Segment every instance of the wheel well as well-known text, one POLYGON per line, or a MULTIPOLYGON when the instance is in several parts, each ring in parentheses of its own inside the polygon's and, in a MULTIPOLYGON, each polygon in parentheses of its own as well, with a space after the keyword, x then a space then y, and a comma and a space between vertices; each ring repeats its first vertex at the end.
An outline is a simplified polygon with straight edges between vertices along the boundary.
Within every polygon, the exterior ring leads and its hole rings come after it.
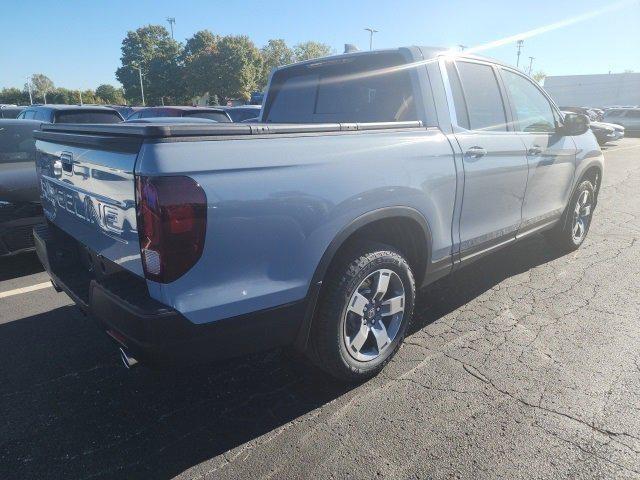
POLYGON ((600 168, 596 166, 592 166, 587 169, 583 174, 578 184, 584 180, 590 180, 594 188, 597 197, 597 195, 599 190, 602 173, 600 168))
POLYGON ((407 260, 414 274, 418 286, 423 279, 425 272, 428 256, 428 240, 423 227, 415 220, 409 217, 398 216, 379 219, 363 226, 352 233, 343 243, 333 258, 328 272, 342 252, 351 247, 355 242, 368 241, 386 244, 398 250, 407 260))

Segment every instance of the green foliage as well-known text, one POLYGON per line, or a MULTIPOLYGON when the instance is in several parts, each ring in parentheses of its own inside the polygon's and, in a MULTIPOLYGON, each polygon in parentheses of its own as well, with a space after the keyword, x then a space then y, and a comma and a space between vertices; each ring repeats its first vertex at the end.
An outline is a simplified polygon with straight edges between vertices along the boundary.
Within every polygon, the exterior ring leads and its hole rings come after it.
POLYGON ((107 84, 102 84, 97 87, 95 91, 95 96, 103 102, 103 103, 120 105, 125 103, 124 93, 121 88, 117 88, 111 85, 107 84))
POLYGON ((11 88, 3 88, 0 92, 0 103, 8 104, 25 105, 29 105, 29 96, 27 91, 13 87, 11 88))
POLYGON ((259 51, 247 36, 224 36, 218 44, 217 62, 219 69, 219 85, 215 93, 224 101, 231 99, 239 99, 248 100, 253 92, 258 88, 258 79, 262 71, 262 59, 259 51))
POLYGON ((266 84, 269 75, 273 69, 283 65, 286 65, 294 62, 294 53, 292 49, 287 46, 286 42, 282 39, 270 39, 267 44, 260 51, 263 62, 263 69, 258 83, 260 88, 263 88, 266 84))
POLYGON ((295 59, 295 61, 302 61, 332 55, 334 52, 330 46, 319 42, 311 41, 296 44, 293 48, 295 59))
POLYGON ((536 82, 541 83, 543 82, 547 75, 546 74, 544 71, 536 71, 532 76, 532 77, 536 82))
POLYGON ((38 97, 42 97, 44 99, 46 95, 50 92, 54 90, 55 86, 52 80, 45 75, 40 73, 38 73, 31 76, 32 94, 38 97))
POLYGON ((129 32, 123 41, 121 49, 122 53, 121 59, 122 65, 116 72, 116 77, 122 84, 126 93, 126 99, 133 103, 141 103, 141 94, 138 68, 142 69, 144 91, 147 104, 154 105, 164 103, 177 103, 184 99, 185 93, 183 85, 179 61, 182 53, 182 45, 171 38, 170 34, 165 27, 157 25, 149 25, 129 32))
POLYGON ((218 50, 217 46, 220 41, 220 36, 214 34, 207 30, 196 32, 186 43, 182 56, 183 72, 183 81, 186 86, 186 93, 191 97, 201 96, 208 92, 216 92, 219 86, 218 65, 218 50))

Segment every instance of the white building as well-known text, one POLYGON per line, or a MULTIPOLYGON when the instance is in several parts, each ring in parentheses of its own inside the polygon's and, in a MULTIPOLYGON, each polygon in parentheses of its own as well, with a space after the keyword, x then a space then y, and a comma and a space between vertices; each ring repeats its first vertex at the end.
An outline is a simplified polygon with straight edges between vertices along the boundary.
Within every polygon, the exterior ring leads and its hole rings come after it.
POLYGON ((544 81, 544 88, 555 100, 559 106, 587 106, 598 107, 630 105, 640 105, 640 73, 619 73, 617 74, 604 74, 557 76, 546 77, 544 81))

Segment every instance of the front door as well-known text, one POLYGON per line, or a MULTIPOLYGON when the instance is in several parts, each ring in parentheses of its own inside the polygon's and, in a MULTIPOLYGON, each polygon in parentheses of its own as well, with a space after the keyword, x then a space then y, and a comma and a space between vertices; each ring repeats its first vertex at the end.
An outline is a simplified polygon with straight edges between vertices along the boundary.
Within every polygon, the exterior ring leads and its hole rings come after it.
POLYGON ((463 261, 476 257, 506 243, 514 240, 522 219, 522 205, 526 189, 528 169, 524 145, 516 133, 509 130, 505 108, 494 67, 484 62, 464 61, 447 62, 447 75, 455 108, 454 125, 455 137, 463 152, 464 188, 459 227, 460 243, 460 256, 463 261))

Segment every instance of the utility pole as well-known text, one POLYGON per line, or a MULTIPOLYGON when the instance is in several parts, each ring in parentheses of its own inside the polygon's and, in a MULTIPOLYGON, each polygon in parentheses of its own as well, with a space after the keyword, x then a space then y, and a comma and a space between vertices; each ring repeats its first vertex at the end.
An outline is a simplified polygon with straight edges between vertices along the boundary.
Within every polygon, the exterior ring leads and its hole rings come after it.
POLYGON ((142 78, 141 67, 137 66, 133 64, 131 64, 128 66, 134 69, 137 69, 139 73, 139 81, 140 85, 142 102, 142 106, 146 106, 144 94, 143 83, 142 78))
POLYGON ((521 52, 521 50, 523 46, 524 40, 520 39, 521 40, 517 40, 517 62, 516 67, 519 68, 519 64, 521 52))
POLYGON ((530 76, 532 72, 532 65, 535 58, 535 57, 529 56, 530 62, 528 70, 528 75, 530 76))
POLYGON ((372 45, 373 37, 374 33, 378 33, 379 31, 373 28, 369 27, 365 28, 364 29, 364 30, 369 32, 370 34, 370 50, 372 50, 372 45))
POLYGON ((175 17, 167 17, 166 20, 170 25, 172 39, 174 39, 174 31, 173 27, 175 23, 175 17))
POLYGON ((82 92, 83 91, 79 90, 80 103, 81 107, 83 105, 82 92))
POLYGON ((467 47, 467 46, 462 44, 458 44, 458 46, 461 52, 463 52, 467 47))
POLYGON ((30 105, 33 105, 33 100, 31 86, 31 79, 29 75, 26 76, 28 90, 30 101, 30 105))

